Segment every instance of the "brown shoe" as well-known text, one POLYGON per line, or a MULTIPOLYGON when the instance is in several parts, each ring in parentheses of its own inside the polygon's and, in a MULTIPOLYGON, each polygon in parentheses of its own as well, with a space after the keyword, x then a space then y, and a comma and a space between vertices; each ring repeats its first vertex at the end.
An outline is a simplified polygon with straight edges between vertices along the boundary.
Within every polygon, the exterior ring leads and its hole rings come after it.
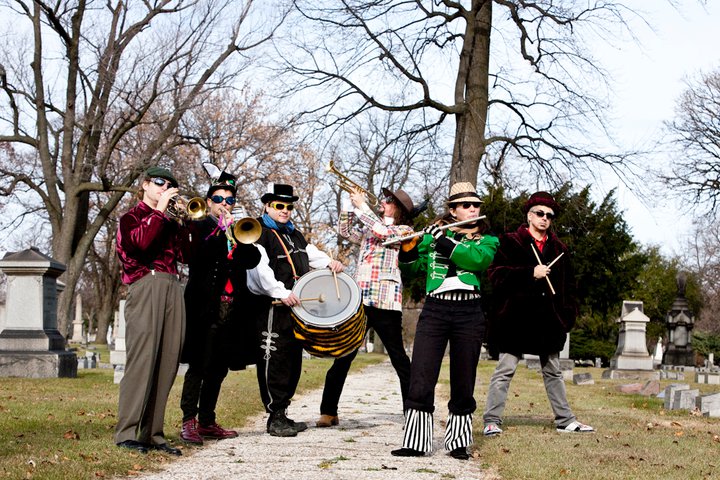
POLYGON ((339 425, 339 420, 337 415, 333 416, 331 415, 321 414, 320 419, 316 422, 316 426, 320 428, 324 428, 339 425))

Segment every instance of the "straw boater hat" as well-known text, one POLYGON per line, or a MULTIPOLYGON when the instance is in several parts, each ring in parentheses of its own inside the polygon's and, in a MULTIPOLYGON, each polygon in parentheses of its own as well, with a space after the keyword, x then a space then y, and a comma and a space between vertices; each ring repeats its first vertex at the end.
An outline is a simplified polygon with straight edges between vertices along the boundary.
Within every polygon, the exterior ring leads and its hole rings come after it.
POLYGON ((542 205, 552 209, 555 214, 557 215, 560 209, 559 205, 557 203, 554 199, 551 194, 543 191, 533 193, 523 207, 523 211, 526 215, 533 206, 542 205))
POLYGON ((405 214, 412 214, 415 208, 414 204, 408 194, 403 190, 399 189, 393 192, 387 188, 382 188, 382 192, 386 197, 390 197, 394 199, 396 204, 400 206, 405 212, 405 214))
POLYGON ((483 202, 477 193, 474 186, 469 182, 458 182, 452 185, 447 202, 446 202, 449 206, 456 203, 469 202, 483 202))

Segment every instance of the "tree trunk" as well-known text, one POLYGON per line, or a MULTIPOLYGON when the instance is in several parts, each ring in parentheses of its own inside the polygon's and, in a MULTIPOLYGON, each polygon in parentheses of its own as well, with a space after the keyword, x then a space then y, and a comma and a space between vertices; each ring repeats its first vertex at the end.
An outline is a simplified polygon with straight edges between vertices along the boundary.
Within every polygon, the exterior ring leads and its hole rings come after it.
POLYGON ((476 184, 480 163, 485 151, 485 128, 487 119, 488 99, 488 77, 490 53, 490 39, 492 20, 492 0, 475 0, 467 18, 465 36, 459 64, 455 93, 455 105, 465 105, 464 112, 456 114, 456 133, 450 177, 450 184, 460 181, 467 181, 476 184))

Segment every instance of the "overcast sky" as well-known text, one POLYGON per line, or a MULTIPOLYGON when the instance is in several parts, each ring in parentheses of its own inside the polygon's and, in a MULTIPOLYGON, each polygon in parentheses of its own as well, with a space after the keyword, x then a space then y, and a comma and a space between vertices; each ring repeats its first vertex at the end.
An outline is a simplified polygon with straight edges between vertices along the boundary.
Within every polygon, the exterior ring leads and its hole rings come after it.
MULTIPOLYGON (((616 106, 618 141, 627 148, 647 148, 661 136, 662 121, 673 119, 676 102, 686 87, 685 79, 695 77, 700 71, 709 72, 720 66, 720 50, 716 33, 720 24, 720 1, 711 0, 706 8, 693 0, 684 0, 684 9, 676 10, 665 0, 629 0, 627 4, 645 12, 643 16, 655 31, 639 24, 632 30, 641 40, 640 46, 628 42, 617 48, 599 50, 599 60, 612 72, 616 82, 616 106)), ((624 187, 613 181, 601 186, 606 189, 618 186, 618 206, 622 210, 635 238, 644 244, 659 244, 665 254, 681 253, 684 240, 691 227, 691 219, 671 203, 664 201, 665 192, 657 192, 655 204, 650 208, 643 205, 624 187)), ((672 161, 667 158, 658 158, 657 161, 672 161)))

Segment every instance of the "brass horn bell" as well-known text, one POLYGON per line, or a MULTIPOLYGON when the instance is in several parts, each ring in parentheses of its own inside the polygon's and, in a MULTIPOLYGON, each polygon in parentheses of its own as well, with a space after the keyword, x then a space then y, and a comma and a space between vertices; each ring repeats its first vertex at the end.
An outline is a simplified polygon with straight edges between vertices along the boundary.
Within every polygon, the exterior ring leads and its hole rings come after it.
POLYGON ((251 244, 256 242, 260 238, 262 231, 262 227, 259 222, 259 221, 251 217, 245 217, 233 223, 232 232, 233 237, 237 242, 245 244, 251 244))
POLYGON ((207 215, 207 203, 202 197, 194 197, 189 199, 186 197, 178 195, 171 198, 165 213, 170 217, 178 221, 191 220, 203 220, 207 215))

